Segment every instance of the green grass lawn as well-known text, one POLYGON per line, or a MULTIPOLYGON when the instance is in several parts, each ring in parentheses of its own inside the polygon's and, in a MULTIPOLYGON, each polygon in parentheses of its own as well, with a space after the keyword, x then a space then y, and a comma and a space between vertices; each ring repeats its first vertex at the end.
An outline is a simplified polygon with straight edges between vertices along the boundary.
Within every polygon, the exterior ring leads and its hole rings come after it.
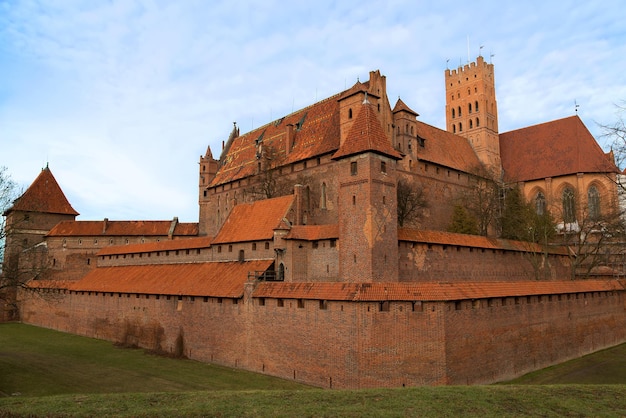
POLYGON ((109 342, 86 338, 21 324, 0 324, 0 416, 238 416, 281 416, 350 417, 475 416, 488 417, 519 416, 626 417, 626 344, 534 373, 503 385, 450 387, 431 387, 361 390, 322 390, 267 376, 185 360, 170 359, 147 354, 143 350, 117 348, 109 342))

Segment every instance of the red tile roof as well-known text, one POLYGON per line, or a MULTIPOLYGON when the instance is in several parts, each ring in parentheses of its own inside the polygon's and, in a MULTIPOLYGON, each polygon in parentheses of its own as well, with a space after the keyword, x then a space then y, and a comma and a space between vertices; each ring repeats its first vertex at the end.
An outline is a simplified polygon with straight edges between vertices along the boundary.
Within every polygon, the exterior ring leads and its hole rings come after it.
POLYGON ((339 236, 339 231, 338 224, 331 224, 329 225, 296 225, 292 226, 285 239, 291 239, 311 241, 325 239, 337 239, 339 236))
POLYGON ((196 238, 185 238, 140 244, 134 244, 113 246, 104 248, 96 254, 100 256, 107 255, 113 255, 145 253, 159 251, 194 249, 209 248, 213 239, 209 237, 198 237, 196 238))
POLYGON ((84 278, 68 286, 69 290, 126 293, 174 295, 205 296, 238 298, 243 296, 244 284, 247 280, 250 272, 268 270, 273 260, 252 260, 243 262, 214 262, 110 267, 99 267, 89 272, 84 278))
POLYGON ((612 160, 603 151, 577 115, 532 126, 500 134, 500 149, 502 163, 507 181, 526 181, 579 173, 599 173, 618 172, 612 160))
POLYGON ((273 239, 275 229, 280 225, 282 221, 287 215, 292 205, 294 198, 293 194, 280 197, 256 201, 252 203, 247 203, 239 204, 233 208, 230 214, 214 239, 213 244, 266 240, 273 239))
POLYGON ((419 121, 416 121, 416 132, 418 137, 424 140, 424 146, 422 147, 417 143, 413 148, 419 160, 426 161, 465 172, 474 172, 481 164, 471 145, 467 139, 432 126, 419 121))
POLYGON ((412 114, 416 116, 419 116, 419 114, 410 108, 399 98, 398 99, 392 111, 394 114, 401 111, 405 111, 412 114))
MULTIPOLYGON (((477 235, 472 235, 430 230, 419 230, 407 228, 398 228, 398 240, 402 241, 428 243, 444 245, 453 245, 467 247, 516 251, 526 252, 529 251, 544 251, 543 247, 533 243, 494 238, 477 235)), ((552 254, 567 254, 566 248, 560 246, 556 247, 550 247, 548 251, 552 254)))
POLYGON ((279 166, 329 153, 337 149, 339 145, 339 113, 338 94, 293 113, 233 139, 225 154, 221 156, 220 167, 215 177, 208 186, 211 187, 240 179, 256 174, 257 168, 257 142, 261 143, 264 148, 272 148, 275 154, 274 158, 279 166), (288 155, 286 142, 288 125, 293 125, 293 142, 288 155))
POLYGON ((389 138, 386 136, 374 109, 373 105, 366 100, 357 112, 356 117, 347 135, 345 140, 337 152, 333 155, 333 159, 337 159, 364 152, 370 151, 384 155, 393 158, 398 159, 402 158, 399 152, 394 149, 389 138))
MULTIPOLYGON (((56 225, 48 234, 49 237, 56 236, 168 236, 173 221, 108 221, 63 221, 56 225)), ((177 223, 172 236, 198 236, 198 223, 177 223)))
POLYGON ((61 214, 78 216, 79 212, 75 211, 67 199, 49 168, 45 167, 35 180, 21 196, 15 200, 12 206, 4 213, 7 214, 12 211, 20 211, 61 214))
POLYGON ((574 293, 601 291, 626 291, 626 285, 616 280, 583 280, 575 281, 562 281, 485 282, 453 283, 305 283, 263 282, 259 284, 253 293, 253 297, 263 297, 297 299, 306 299, 348 301, 445 301, 501 297, 574 293))

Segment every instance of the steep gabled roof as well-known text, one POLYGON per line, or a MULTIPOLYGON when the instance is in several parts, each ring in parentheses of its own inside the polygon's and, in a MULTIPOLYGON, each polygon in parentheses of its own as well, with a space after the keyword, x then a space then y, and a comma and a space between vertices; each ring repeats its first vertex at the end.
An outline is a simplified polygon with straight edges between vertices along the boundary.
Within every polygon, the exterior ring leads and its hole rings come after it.
POLYGON ((239 298, 243 296, 243 288, 250 272, 267 270, 274 260, 251 260, 242 262, 222 262, 188 263, 132 266, 99 267, 91 271, 79 281, 68 285, 69 290, 126 293, 172 295, 205 296, 239 298))
POLYGON ((582 293, 586 292, 624 290, 624 284, 615 280, 569 280, 567 281, 540 281, 492 282, 466 282, 456 283, 452 281, 444 283, 333 283, 329 282, 315 283, 269 282, 260 283, 253 293, 253 297, 268 297, 272 298, 353 301, 449 301, 487 298, 574 293, 582 293))
POLYGON ((5 215, 12 211, 35 212, 78 216, 79 212, 75 211, 67 199, 48 166, 45 167, 30 186, 13 204, 5 213, 5 215))
POLYGON ((329 153, 337 149, 339 145, 339 113, 338 94, 265 125, 245 134, 230 139, 220 158, 220 166, 216 175, 209 185, 211 187, 244 178, 256 174, 257 170, 257 153, 259 144, 264 148, 273 150, 274 166, 279 166, 329 153), (288 125, 293 125, 293 135, 289 153, 287 153, 287 135, 288 125))
POLYGON ((419 160, 427 161, 436 164, 465 172, 472 172, 482 165, 468 140, 465 138, 457 135, 437 128, 416 120, 416 129, 417 137, 423 141, 424 145, 422 148, 419 143, 414 145, 414 150, 419 160))
POLYGON ((392 111, 394 114, 398 112, 403 111, 407 112, 415 116, 419 116, 419 114, 410 108, 399 98, 398 99, 392 111))
POLYGON ((617 172, 615 165, 603 151, 577 115, 532 126, 500 134, 500 153, 506 181, 526 181, 579 173, 602 173, 617 172))
POLYGON ((363 103, 358 111, 355 119, 347 135, 345 140, 337 152, 333 155, 333 159, 337 159, 360 153, 371 151, 380 154, 396 159, 402 159, 401 155, 393 147, 388 137, 386 136, 372 104, 366 100, 363 103))
POLYGON ((294 198, 293 194, 281 197, 256 201, 252 203, 246 203, 240 204, 234 207, 222 227, 213 241, 213 244, 267 240, 273 239, 275 229, 279 227, 291 208, 294 198))
MULTIPOLYGON (((63 221, 58 224, 46 235, 50 237, 59 236, 168 236, 172 225, 173 221, 114 221, 105 220, 101 221, 63 221)), ((198 223, 176 223, 172 236, 198 236, 198 223)))

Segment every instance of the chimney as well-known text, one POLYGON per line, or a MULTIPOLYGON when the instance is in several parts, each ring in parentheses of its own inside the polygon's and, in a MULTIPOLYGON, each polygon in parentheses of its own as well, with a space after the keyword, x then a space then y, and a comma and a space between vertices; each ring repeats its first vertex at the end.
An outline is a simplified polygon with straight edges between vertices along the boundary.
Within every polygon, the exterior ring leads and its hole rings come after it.
POLYGON ((102 235, 103 233, 104 235, 107 229, 108 225, 109 218, 108 220, 108 218, 104 218, 103 223, 102 235))
POLYGON ((299 184, 294 185, 295 209, 295 214, 294 225, 302 225, 303 215, 303 185, 299 184))
POLYGON ((170 239, 170 241, 173 237, 174 231, 178 222, 178 217, 174 217, 171 223, 168 233, 168 239, 170 239))
POLYGON ((286 131, 286 155, 290 154, 294 139, 294 125, 292 124, 287 124, 286 131))

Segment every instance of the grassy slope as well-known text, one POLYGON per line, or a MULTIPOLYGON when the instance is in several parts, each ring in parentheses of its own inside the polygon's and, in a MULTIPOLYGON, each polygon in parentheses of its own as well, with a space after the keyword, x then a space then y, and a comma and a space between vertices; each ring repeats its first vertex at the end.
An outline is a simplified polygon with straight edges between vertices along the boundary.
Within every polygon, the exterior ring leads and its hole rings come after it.
POLYGON ((314 389, 291 382, 260 375, 188 361, 176 360, 147 355, 141 350, 117 349, 107 342, 74 336, 20 324, 0 324, 0 392, 21 394, 0 398, 0 415, 71 416, 579 416, 626 416, 626 344, 600 352, 599 361, 590 356, 520 378, 514 385, 455 387, 433 387, 347 391, 314 389), (556 385, 565 382, 601 383, 605 372, 616 385, 556 385), (549 386, 534 385, 549 381, 549 386))

